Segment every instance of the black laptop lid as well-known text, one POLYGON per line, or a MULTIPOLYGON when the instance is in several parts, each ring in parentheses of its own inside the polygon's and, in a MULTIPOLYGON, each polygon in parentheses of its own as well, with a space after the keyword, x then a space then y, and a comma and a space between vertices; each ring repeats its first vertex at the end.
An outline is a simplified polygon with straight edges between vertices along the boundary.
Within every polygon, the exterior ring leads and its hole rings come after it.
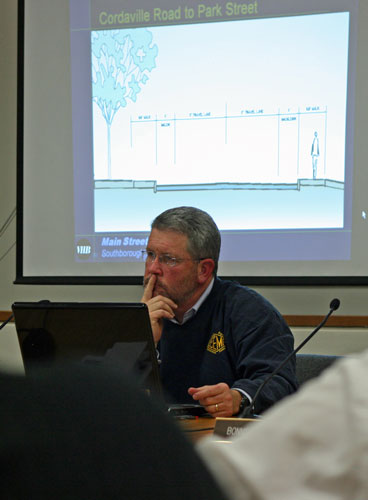
POLYGON ((76 362, 104 364, 132 373, 144 388, 161 394, 161 390, 156 353, 150 323, 147 306, 141 303, 117 303, 53 302, 44 301, 40 302, 16 302, 12 306, 19 343, 26 373, 41 363, 76 362))

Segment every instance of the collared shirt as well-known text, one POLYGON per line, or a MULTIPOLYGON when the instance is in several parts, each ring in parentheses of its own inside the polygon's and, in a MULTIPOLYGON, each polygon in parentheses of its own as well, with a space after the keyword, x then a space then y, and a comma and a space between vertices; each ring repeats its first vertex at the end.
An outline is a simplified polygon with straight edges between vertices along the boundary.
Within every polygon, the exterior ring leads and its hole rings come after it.
MULTIPOLYGON (((172 322, 181 325, 183 324, 196 314, 199 308, 211 292, 214 282, 214 278, 212 278, 212 279, 208 286, 197 301, 192 307, 192 308, 185 312, 181 323, 180 323, 174 318, 168 320, 172 322)), ((161 362, 159 354, 159 351, 156 349, 158 363, 160 364, 161 362)))
POLYGON ((208 286, 199 298, 197 302, 190 309, 184 313, 182 322, 178 322, 175 318, 170 319, 173 323, 180 324, 182 325, 195 315, 202 304, 211 292, 214 282, 214 278, 212 278, 212 279, 208 286))

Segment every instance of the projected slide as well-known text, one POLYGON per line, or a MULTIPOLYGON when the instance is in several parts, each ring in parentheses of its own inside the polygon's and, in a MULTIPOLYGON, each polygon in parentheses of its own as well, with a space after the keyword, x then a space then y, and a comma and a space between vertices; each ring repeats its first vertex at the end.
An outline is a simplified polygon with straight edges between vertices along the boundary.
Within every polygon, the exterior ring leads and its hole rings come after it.
POLYGON ((344 223, 344 173, 349 14, 345 12, 229 22, 97 31, 91 33, 93 139, 93 159, 95 194, 95 232, 147 231, 154 213, 175 205, 195 205, 211 213, 221 230, 320 228, 342 228, 344 223), (129 211, 130 217, 121 217, 129 211))

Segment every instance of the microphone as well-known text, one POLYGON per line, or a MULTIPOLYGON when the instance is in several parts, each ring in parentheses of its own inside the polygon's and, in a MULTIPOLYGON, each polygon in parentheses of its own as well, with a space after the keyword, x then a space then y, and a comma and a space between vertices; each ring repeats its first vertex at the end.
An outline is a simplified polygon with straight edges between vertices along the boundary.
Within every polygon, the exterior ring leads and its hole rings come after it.
POLYGON ((311 333, 308 337, 301 342, 300 345, 291 352, 274 370, 262 383, 258 388, 254 396, 251 404, 244 409, 239 418, 256 418, 254 412, 255 404, 259 395, 262 391, 264 387, 287 363, 310 339, 324 326, 331 314, 339 308, 340 304, 340 299, 334 298, 330 303, 330 309, 328 313, 320 323, 311 333))

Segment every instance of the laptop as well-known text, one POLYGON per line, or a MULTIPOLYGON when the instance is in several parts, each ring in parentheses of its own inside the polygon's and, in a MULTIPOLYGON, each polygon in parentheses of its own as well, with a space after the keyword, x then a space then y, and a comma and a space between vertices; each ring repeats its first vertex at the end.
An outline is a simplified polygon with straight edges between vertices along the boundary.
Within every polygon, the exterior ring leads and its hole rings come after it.
MULTIPOLYGON (((12 306, 18 339, 26 375, 31 373, 32 369, 41 365, 51 365, 56 363, 77 362, 111 367, 133 375, 140 386, 150 394, 157 396, 163 401, 164 397, 159 372, 159 366, 147 306, 141 303, 52 302, 45 300, 38 302, 15 302, 12 306)), ((190 416, 200 416, 206 413, 203 407, 197 404, 179 404, 175 405, 167 405, 168 412, 177 418, 186 418, 190 416)))
POLYGON ((154 344, 147 306, 142 303, 99 303, 77 302, 56 302, 43 301, 39 302, 15 302, 12 306, 18 339, 26 375, 35 367, 57 363, 74 362, 109 366, 133 374, 138 383, 147 391, 162 395, 156 350, 154 344))

